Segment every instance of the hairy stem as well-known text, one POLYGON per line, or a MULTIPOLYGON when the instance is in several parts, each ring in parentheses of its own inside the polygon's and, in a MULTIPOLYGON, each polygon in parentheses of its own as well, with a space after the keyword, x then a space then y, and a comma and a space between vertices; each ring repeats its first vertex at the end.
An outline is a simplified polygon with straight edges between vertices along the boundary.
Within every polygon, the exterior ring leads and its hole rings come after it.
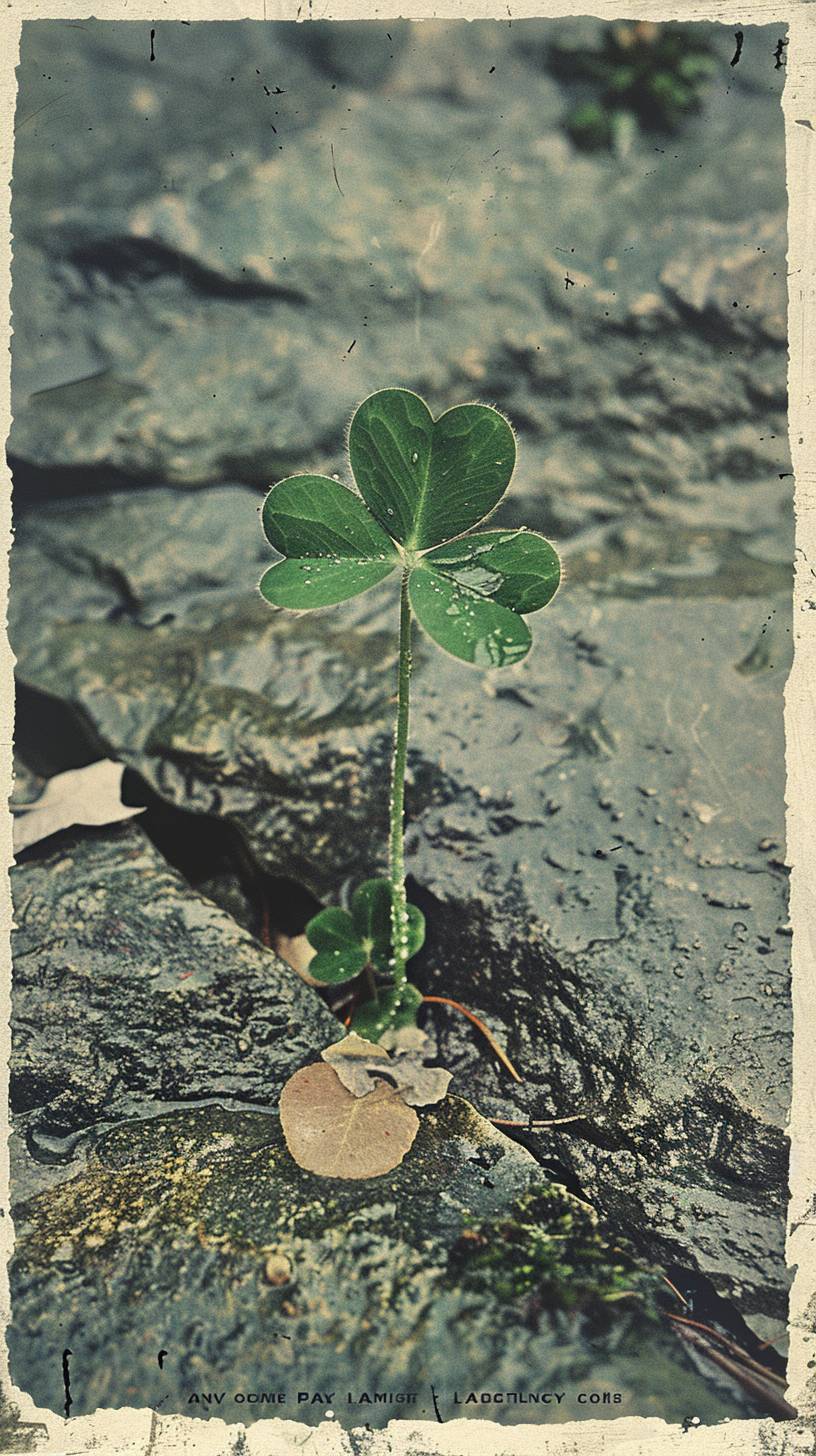
POLYGON ((399 650, 397 709, 392 767, 390 803, 389 875, 392 888, 392 943, 394 959, 393 975, 396 986, 404 986, 406 979, 407 947, 407 903, 405 885, 404 839, 404 795, 409 719, 409 698, 411 667, 411 612, 408 591, 408 569, 402 573, 400 607, 399 650))

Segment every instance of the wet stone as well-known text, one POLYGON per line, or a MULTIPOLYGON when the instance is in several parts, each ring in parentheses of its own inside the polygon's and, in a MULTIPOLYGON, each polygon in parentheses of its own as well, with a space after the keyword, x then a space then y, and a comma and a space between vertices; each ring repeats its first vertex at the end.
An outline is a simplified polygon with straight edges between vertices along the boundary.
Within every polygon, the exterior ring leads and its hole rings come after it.
MULTIPOLYGON (((347 1421, 381 1425, 396 1414, 425 1414, 432 1380, 446 1409, 456 1389, 492 1381, 498 1368, 510 1389, 528 1384, 604 1381, 621 1391, 622 1410, 679 1414, 690 1404, 713 1420, 745 1410, 734 1392, 711 1390, 678 1349, 657 1308, 658 1276, 599 1227, 593 1211, 544 1179, 536 1161, 456 1096, 422 1113, 417 1140, 399 1169, 364 1185, 314 1177, 298 1168, 286 1149, 276 1111, 282 1080, 342 1032, 318 996, 220 909, 188 888, 134 824, 109 830, 65 832, 31 850, 13 872, 16 919, 12 1087, 15 1254, 11 1271, 13 1315, 9 1336, 12 1376, 41 1406, 62 1411, 61 1352, 70 1348, 74 1416, 138 1398, 169 1413, 200 1414, 189 1397, 226 1386, 224 1418, 244 1421, 271 1414, 259 1392, 284 1392, 287 1404, 274 1412, 312 1422, 322 1419, 321 1404, 297 1405, 297 1391, 342 1390, 347 1421), (366 1403, 367 1391, 414 1392, 416 1406, 366 1403)), ((552 1409, 537 1405, 532 1419, 552 1419, 552 1409)), ((493 1413, 499 1421, 519 1415, 509 1407, 493 1413)))
MULTIPOLYGON (((584 1116, 580 1122, 533 1134, 536 1151, 565 1165, 590 1196, 663 1261, 697 1266, 746 1311, 779 1316, 787 1284, 783 1255, 790 1030, 789 939, 784 854, 758 849, 760 842, 785 843, 782 690, 790 656, 789 599, 600 600, 574 584, 532 623, 536 645, 523 664, 484 674, 429 651, 417 629, 408 797, 407 864, 428 928, 427 945, 412 965, 422 991, 461 999, 490 1024, 523 1074, 524 1085, 513 1085, 476 1035, 449 1009, 426 1013, 456 1084, 484 1112, 505 1118, 584 1116)), ((35 714, 64 703, 85 735, 86 749, 123 759, 170 804, 233 828, 255 864, 334 902, 345 883, 384 872, 397 600, 391 583, 326 614, 271 612, 251 587, 264 554, 252 491, 220 487, 191 497, 168 491, 131 492, 107 504, 52 506, 19 528, 13 563, 12 641, 35 714)), ((259 1052, 242 1053, 229 1074, 244 1086, 259 1052)), ((165 1072, 149 1063, 138 1075, 144 1091, 165 1072)))
MULTIPOLYGON (((139 1106, 218 1096, 275 1107, 284 1080, 318 1048, 336 1038, 338 1022, 290 968, 239 928, 223 910, 192 892, 136 825, 106 831, 63 833, 31 851, 12 873, 16 923, 11 1101, 16 1139, 25 1139, 36 1163, 69 1168, 78 1151, 76 1136, 99 1122, 120 1118, 139 1106)), ((23 1157, 19 1177, 38 1176, 23 1157)))
MULTIPOLYGON (((485 1412, 453 1404, 473 1388, 570 1390, 573 1416, 592 1413, 573 1403, 578 1390, 589 1385, 618 1390, 622 1400, 611 1413, 657 1414, 678 1420, 691 1406, 707 1420, 743 1413, 732 1395, 710 1390, 676 1346, 656 1305, 657 1279, 610 1241, 589 1210, 562 1189, 545 1184, 531 1154, 510 1143, 457 1097, 423 1113, 417 1141, 401 1168, 364 1185, 312 1177, 291 1162, 276 1116, 212 1105, 122 1124, 94 1138, 75 1177, 15 1207, 16 1252, 11 1271, 14 1318, 9 1334, 12 1371, 41 1407, 56 1408, 63 1398, 55 1376, 66 1344, 71 1350, 73 1415, 121 1404, 134 1388, 142 1405, 245 1422, 272 1414, 319 1424, 329 1401, 297 1401, 297 1392, 328 1392, 342 1424, 383 1425, 398 1415, 432 1420, 431 1383, 446 1417, 485 1412), (412 1404, 373 1401, 373 1392, 413 1393, 412 1404), (207 1412, 203 1392, 223 1392, 222 1403, 207 1412), (260 1403, 260 1392, 284 1394, 283 1406, 260 1403)), ((552 1420, 559 1407, 541 1404, 491 1409, 496 1420, 552 1420)))
MULTIPOLYGON (((703 112, 674 139, 639 136, 629 159, 574 150, 563 129, 571 94, 550 72, 549 46, 569 42, 570 23, 521 20, 363 30, 258 24, 156 27, 157 66, 139 36, 95 22, 61 31, 59 58, 77 110, 52 126, 54 36, 35 24, 23 32, 14 197, 15 291, 13 451, 18 510, 44 493, 74 493, 155 480, 195 486, 229 478, 261 486, 296 470, 342 471, 342 436, 355 403, 390 379, 427 393, 435 412, 474 396, 504 408, 519 432, 523 463, 499 518, 579 540, 571 579, 617 575, 615 531, 622 520, 636 538, 640 569, 629 590, 652 591, 668 577, 738 576, 745 592, 783 583, 779 562, 792 556, 787 486, 785 304, 786 270, 784 140, 779 100, 784 73, 756 59, 774 53, 776 32, 748 26, 741 65, 732 71, 733 31, 709 26, 708 39, 728 80, 705 87, 703 112), (743 557, 741 544, 754 536, 764 572, 743 557), (449 162, 439 166, 439 135, 445 135, 449 162)), ((582 43, 598 46, 602 27, 592 21, 582 43)))
POLYGON ((547 64, 552 40, 598 45, 599 22, 558 20, 450 25, 395 25, 389 34, 320 25, 156 25, 157 66, 138 27, 65 26, 56 55, 51 24, 23 28, 14 198, 14 543, 10 613, 19 677, 20 797, 32 797, 44 776, 106 754, 124 761, 153 796, 143 823, 38 845, 18 868, 13 1150, 18 1239, 12 1354, 43 1404, 61 1406, 64 1333, 84 1367, 73 1394, 90 1409, 173 1386, 176 1410, 229 1359, 237 1381, 268 1389, 270 1349, 284 1380, 331 1382, 336 1346, 362 1382, 383 1381, 388 1344, 407 1353, 401 1377, 427 1388, 479 1377, 512 1388, 556 1367, 641 1394, 635 1414, 728 1413, 637 1323, 609 1357, 536 1323, 525 1292, 444 1283, 461 1231, 523 1196, 536 1164, 460 1110, 441 1130, 437 1151, 455 1189, 448 1204, 437 1182, 383 1185, 383 1204, 331 1218, 282 1159, 273 1112, 283 1079, 337 1032, 323 1001, 258 943, 258 884, 299 905, 384 869, 397 618, 392 583, 326 615, 270 613, 255 587, 270 558, 257 522, 261 488, 290 471, 343 471, 342 434, 355 403, 394 378, 428 395, 435 412, 474 396, 504 408, 519 431, 520 465, 495 524, 525 523, 553 536, 567 561, 567 588, 533 625, 534 654, 505 673, 475 672, 431 651, 417 632, 408 793, 408 864, 429 937, 413 971, 425 993, 457 997, 487 1020, 525 1077, 513 1084, 472 1029, 446 1007, 424 1012, 455 1087, 485 1114, 516 1120, 581 1115, 581 1121, 520 1134, 536 1157, 561 1168, 650 1259, 702 1271, 753 1320, 784 1322, 790 1024, 782 692, 789 656, 792 516, 786 424, 784 143, 775 29, 746 27, 742 63, 732 70, 733 30, 708 28, 728 84, 710 83, 701 113, 675 138, 636 137, 629 157, 576 152, 562 125, 570 98, 547 64), (167 1346, 167 1290, 187 1363, 161 1374, 154 1353, 167 1346), (52 113, 56 84, 71 90, 72 106, 52 113), (145 838, 145 825, 193 886, 145 838))

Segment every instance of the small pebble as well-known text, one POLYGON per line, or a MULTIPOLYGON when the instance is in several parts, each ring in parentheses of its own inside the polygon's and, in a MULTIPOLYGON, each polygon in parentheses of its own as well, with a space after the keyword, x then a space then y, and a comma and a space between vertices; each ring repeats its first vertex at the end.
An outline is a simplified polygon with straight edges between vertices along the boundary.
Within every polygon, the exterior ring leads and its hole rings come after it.
POLYGON ((274 1253, 267 1258, 264 1271, 264 1276, 267 1282, 274 1287, 280 1287, 290 1282, 292 1275, 292 1267, 290 1261, 284 1254, 274 1253))

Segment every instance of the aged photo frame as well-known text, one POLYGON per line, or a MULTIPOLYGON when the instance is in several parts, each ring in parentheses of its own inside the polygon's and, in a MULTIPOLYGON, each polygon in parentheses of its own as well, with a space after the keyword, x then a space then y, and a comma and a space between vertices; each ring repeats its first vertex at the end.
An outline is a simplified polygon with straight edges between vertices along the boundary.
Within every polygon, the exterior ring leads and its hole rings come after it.
POLYGON ((10 384, 3 380, 8 455, 4 747, 9 796, 3 1033, 9 1109, 4 1157, 1 1450, 151 1452, 422 1452, 813 1450, 812 776, 814 87, 816 27, 809 4, 716 6, 415 6, 408 17, 349 0, 334 7, 167 3, 158 17, 111 0, 96 11, 28 0, 3 15, 10 384))

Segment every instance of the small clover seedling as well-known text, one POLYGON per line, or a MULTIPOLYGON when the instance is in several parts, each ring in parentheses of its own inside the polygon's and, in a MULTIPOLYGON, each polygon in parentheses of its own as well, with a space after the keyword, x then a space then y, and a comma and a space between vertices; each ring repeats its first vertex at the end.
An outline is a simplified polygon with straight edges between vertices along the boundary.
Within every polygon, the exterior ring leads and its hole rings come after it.
POLYGON ((407 390, 392 387, 369 396, 354 413, 349 434, 350 463, 359 495, 328 476, 302 475, 285 478, 268 493, 262 510, 266 538, 286 558, 269 568, 259 585, 262 595, 273 606, 299 610, 330 606, 359 594, 398 570, 401 576, 397 705, 390 799, 389 877, 366 881, 353 893, 349 910, 329 907, 310 920, 305 932, 316 953, 309 972, 324 984, 348 981, 368 970, 372 995, 355 1012, 351 1029, 372 1042, 414 1021, 423 996, 407 979, 406 964, 424 943, 423 914, 406 900, 403 831, 405 778, 408 735, 412 613, 435 644, 458 659, 487 669, 521 661, 532 644, 526 616, 548 605, 558 587, 561 571, 556 551, 539 533, 524 529, 494 529, 467 534, 493 511, 507 489, 516 461, 515 437, 509 424, 496 409, 476 404, 457 405, 434 420, 422 398, 407 390))

